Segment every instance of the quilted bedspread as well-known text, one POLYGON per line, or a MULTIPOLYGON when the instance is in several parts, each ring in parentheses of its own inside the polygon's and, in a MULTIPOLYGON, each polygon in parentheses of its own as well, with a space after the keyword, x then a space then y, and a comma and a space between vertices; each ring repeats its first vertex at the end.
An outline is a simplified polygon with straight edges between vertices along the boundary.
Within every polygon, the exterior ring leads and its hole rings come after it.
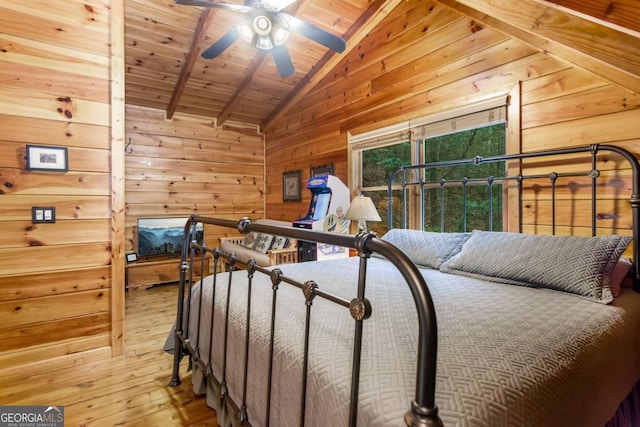
MULTIPOLYGON (((599 304, 562 292, 500 284, 424 269, 423 273, 435 302, 438 325, 438 361, 436 399, 445 426, 557 426, 562 425, 603 426, 640 377, 640 350, 638 330, 640 323, 640 295, 627 290, 610 305, 599 304)), ((373 315, 365 321, 358 420, 360 426, 400 426, 414 394, 417 338, 415 307, 406 283, 387 260, 372 258, 369 263, 366 297, 372 301, 373 315)), ((354 322, 346 309, 317 298, 313 301, 306 417, 306 426, 347 426, 354 322)), ((275 352, 270 420, 272 426, 299 426, 305 307, 302 291, 282 284, 278 292, 275 352)), ((266 392, 272 288, 270 280, 257 273, 252 285, 249 362, 247 401, 249 422, 254 426, 263 426, 266 412, 266 392)), ((231 397, 238 406, 242 405, 244 346, 247 292, 246 271, 233 272, 226 378, 231 397)), ((313 278, 320 288, 351 300, 354 296, 359 258, 280 266, 284 273, 302 282, 313 278)), ((189 336, 203 358, 208 359, 210 332, 202 333, 199 343, 195 336, 199 316, 203 330, 209 328, 212 281, 210 277, 205 280, 203 310, 199 310, 199 287, 195 288, 190 313, 189 336)), ((222 380, 223 312, 218 310, 213 325, 213 371, 218 380, 222 380)), ((226 273, 218 276, 215 300, 217 305, 226 303, 226 273)), ((208 391, 201 371, 195 370, 192 377, 197 392, 208 391)), ((219 411, 219 423, 225 416, 209 384, 209 403, 219 411)))

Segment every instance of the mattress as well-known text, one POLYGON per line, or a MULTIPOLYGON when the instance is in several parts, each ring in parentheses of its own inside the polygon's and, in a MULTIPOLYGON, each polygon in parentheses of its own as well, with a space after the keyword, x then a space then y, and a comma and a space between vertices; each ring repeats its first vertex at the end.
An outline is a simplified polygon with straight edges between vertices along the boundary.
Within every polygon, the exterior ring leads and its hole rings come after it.
MULTIPOLYGON (((421 268, 435 303, 438 326, 438 351, 436 401, 445 426, 603 426, 640 377, 640 346, 637 338, 640 321, 640 296, 627 289, 610 305, 598 304, 573 295, 556 291, 495 283, 421 268)), ((371 258, 368 264, 366 297, 372 302, 373 314, 365 323, 357 424, 361 426, 401 426, 414 394, 417 344, 417 319, 411 294, 399 273, 385 259, 371 258)), ((312 304, 309 369, 305 426, 347 425, 348 415, 354 323, 347 310, 317 297, 312 304)), ((305 310, 304 298, 301 290, 282 284, 278 291, 270 426, 300 426, 301 384, 305 310)), ((248 421, 255 427, 265 424, 272 285, 268 277, 256 273, 252 286, 247 398, 248 421)), ((244 271, 237 271, 231 286, 226 374, 224 378, 231 398, 240 407, 242 403, 248 280, 244 271)), ((313 279, 319 288, 349 300, 354 297, 359 258, 281 265, 283 273, 301 282, 313 279)), ((199 310, 200 287, 194 287, 189 320, 189 338, 203 360, 209 357, 212 276, 204 279, 203 310, 199 310), (200 339, 194 335, 201 328, 200 339)), ((209 405, 218 411, 218 422, 230 424, 219 398, 219 391, 198 367, 191 376, 196 392, 207 393, 209 405)), ((213 324, 213 372, 219 382, 223 379, 224 312, 218 309, 213 324)), ((217 275, 215 305, 226 304, 228 273, 217 275)))

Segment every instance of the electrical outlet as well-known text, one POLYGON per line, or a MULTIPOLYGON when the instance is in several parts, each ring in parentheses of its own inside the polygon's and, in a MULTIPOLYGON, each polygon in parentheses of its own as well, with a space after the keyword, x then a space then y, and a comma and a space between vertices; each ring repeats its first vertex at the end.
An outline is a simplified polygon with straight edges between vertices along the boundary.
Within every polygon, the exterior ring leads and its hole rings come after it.
POLYGON ((32 207, 32 223, 55 223, 55 207, 32 207))

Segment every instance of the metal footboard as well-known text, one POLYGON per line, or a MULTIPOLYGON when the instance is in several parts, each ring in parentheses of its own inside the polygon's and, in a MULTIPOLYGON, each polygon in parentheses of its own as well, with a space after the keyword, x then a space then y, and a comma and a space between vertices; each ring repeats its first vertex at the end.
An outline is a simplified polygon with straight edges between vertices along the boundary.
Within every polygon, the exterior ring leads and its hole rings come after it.
MULTIPOLYGON (((254 223, 245 218, 238 222, 194 215, 190 218, 185 226, 182 254, 175 334, 173 373, 169 386, 177 386, 180 382, 179 370, 181 358, 186 355, 206 373, 208 378, 219 384, 224 402, 239 411, 241 421, 250 424, 246 408, 251 298, 247 299, 247 307, 242 402, 234 402, 230 399, 226 382, 227 329, 228 323, 224 325, 224 347, 221 378, 214 378, 210 360, 202 360, 199 349, 201 329, 200 321, 194 342, 189 339, 189 313, 191 309, 191 292, 195 257, 213 256, 214 270, 213 287, 224 285, 217 281, 223 260, 231 267, 226 286, 230 286, 233 274, 246 274, 235 268, 240 264, 246 270, 248 290, 250 294, 255 273, 269 275, 272 286, 270 347, 267 395, 267 408, 266 421, 269 426, 276 306, 279 286, 292 286, 302 291, 306 308, 301 405, 299 409, 301 424, 303 426, 307 407, 306 388, 309 348, 310 322, 314 298, 321 298, 348 310, 354 320, 354 341, 348 426, 357 425, 360 370, 360 357, 362 349, 363 323, 370 317, 372 310, 371 304, 365 296, 367 263, 371 253, 378 253, 394 264, 405 280, 412 294, 415 303, 419 325, 419 340, 418 345, 415 395, 405 415, 405 423, 410 426, 435 426, 442 425, 435 402, 436 363, 437 351, 437 326, 434 306, 426 283, 416 266, 396 247, 378 238, 373 233, 362 233, 355 236, 254 223), (259 232, 356 249, 359 256, 359 265, 357 293, 350 301, 320 289, 311 278, 303 283, 288 277, 278 268, 272 270, 258 266, 255 262, 245 263, 236 259, 235 254, 228 254, 194 241, 196 223, 203 223, 237 229, 244 233, 259 232)), ((199 292, 198 310, 203 310, 202 299, 203 292, 199 292)), ((227 323, 229 303, 227 298, 224 318, 227 323)), ((212 338, 208 354, 212 355, 212 338)), ((209 328, 213 329, 213 315, 209 328)))

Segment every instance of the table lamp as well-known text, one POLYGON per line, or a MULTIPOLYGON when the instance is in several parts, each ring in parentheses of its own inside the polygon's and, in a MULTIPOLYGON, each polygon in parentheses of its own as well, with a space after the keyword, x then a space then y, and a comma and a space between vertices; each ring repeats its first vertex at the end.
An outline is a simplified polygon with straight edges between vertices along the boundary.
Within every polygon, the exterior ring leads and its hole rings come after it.
POLYGON ((353 199, 350 206, 345 215, 347 219, 358 221, 358 232, 366 232, 367 228, 366 221, 382 221, 375 206, 371 198, 361 195, 360 195, 353 199))

